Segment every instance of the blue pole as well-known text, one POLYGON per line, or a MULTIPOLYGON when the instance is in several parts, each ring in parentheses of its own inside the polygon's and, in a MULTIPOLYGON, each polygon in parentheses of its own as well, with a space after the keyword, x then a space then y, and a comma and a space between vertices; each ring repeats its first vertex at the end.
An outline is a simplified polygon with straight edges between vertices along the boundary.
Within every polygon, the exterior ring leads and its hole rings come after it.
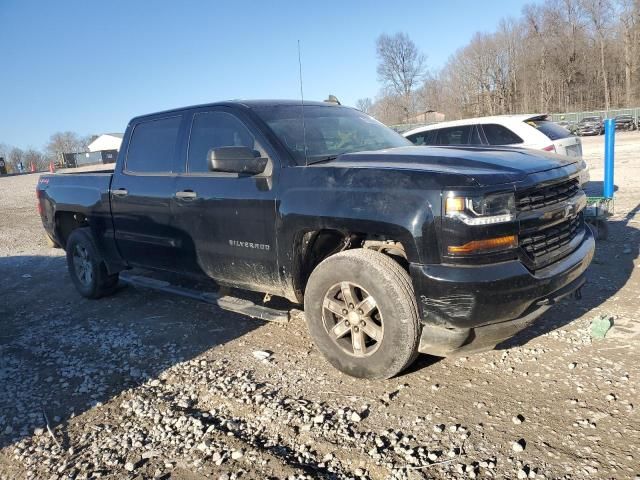
POLYGON ((608 199, 613 198, 614 192, 614 155, 615 133, 615 119, 607 119, 604 121, 605 131, 605 147, 604 170, 604 187, 603 196, 608 199))

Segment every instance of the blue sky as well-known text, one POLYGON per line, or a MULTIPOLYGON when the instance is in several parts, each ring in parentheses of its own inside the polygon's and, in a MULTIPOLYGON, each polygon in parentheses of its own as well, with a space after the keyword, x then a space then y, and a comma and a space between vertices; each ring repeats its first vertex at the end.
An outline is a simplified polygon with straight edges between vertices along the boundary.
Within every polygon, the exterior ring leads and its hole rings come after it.
POLYGON ((305 99, 320 100, 333 93, 345 104, 353 105, 358 98, 375 96, 380 88, 376 74, 375 38, 382 33, 406 32, 427 56, 429 69, 439 69, 456 49, 466 44, 475 31, 492 31, 503 17, 518 16, 526 0, 397 2, 387 1, 199 1, 116 1, 64 0, 54 1, 0 0, 0 141, 21 147, 43 148, 52 132, 70 130, 83 134, 123 131, 129 118, 136 115, 174 107, 234 98, 299 98, 297 40, 301 40, 305 99))

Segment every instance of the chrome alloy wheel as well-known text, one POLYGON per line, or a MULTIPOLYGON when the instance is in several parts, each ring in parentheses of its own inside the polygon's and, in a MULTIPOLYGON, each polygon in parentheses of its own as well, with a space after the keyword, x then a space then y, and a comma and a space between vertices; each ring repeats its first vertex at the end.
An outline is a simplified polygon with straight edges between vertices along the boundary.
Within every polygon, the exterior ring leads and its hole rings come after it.
POLYGON ((373 354, 381 345, 384 333, 383 319, 375 300, 364 288, 349 282, 341 282, 330 287, 324 297, 322 314, 324 327, 329 336, 345 353, 357 357, 364 357, 373 354))
POLYGON ((86 248, 79 244, 76 244, 73 251, 73 265, 76 276, 81 283, 85 286, 89 286, 93 279, 93 265, 89 258, 89 254, 86 248))

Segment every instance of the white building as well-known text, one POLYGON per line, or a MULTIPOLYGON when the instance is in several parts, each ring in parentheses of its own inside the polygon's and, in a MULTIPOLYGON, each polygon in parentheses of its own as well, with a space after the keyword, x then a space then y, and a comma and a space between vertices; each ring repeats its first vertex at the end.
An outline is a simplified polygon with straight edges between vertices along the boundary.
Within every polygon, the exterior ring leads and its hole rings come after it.
POLYGON ((95 152, 109 150, 119 150, 122 141, 123 135, 122 133, 107 133, 101 135, 88 145, 89 152, 95 152))

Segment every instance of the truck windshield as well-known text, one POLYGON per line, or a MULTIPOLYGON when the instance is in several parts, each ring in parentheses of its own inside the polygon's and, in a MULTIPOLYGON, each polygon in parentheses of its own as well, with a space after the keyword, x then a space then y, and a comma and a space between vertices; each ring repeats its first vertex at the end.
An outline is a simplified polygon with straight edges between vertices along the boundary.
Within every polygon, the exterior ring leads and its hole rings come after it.
POLYGON ((267 124, 286 147, 299 165, 316 162, 330 160, 341 154, 355 152, 406 146, 413 145, 408 140, 376 120, 357 110, 346 107, 331 105, 324 106, 316 105, 304 105, 304 118, 305 132, 303 132, 302 109, 300 105, 272 105, 274 106, 257 107, 253 109, 267 124), (305 159, 305 140, 306 138, 307 154, 305 159))

